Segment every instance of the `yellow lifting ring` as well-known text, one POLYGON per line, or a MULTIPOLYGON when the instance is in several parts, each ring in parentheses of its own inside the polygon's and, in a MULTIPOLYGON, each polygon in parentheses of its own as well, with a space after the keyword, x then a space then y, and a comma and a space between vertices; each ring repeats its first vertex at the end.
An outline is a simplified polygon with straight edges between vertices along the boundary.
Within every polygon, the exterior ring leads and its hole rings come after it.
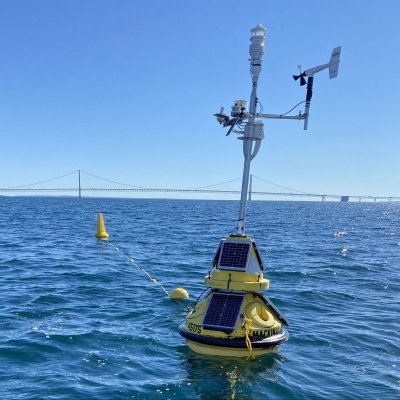
POLYGON ((270 328, 274 326, 275 320, 273 316, 267 309, 263 304, 254 301, 247 305, 245 312, 248 318, 249 318, 258 326, 262 328, 270 328))

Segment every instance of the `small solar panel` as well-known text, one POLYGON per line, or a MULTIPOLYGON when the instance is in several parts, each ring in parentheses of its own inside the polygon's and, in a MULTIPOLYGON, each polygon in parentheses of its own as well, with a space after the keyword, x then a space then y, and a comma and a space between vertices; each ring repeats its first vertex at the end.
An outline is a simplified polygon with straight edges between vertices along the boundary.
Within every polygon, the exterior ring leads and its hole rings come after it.
POLYGON ((245 269, 247 265, 247 261, 250 247, 250 243, 246 242, 223 242, 219 264, 219 266, 224 268, 245 269))
POLYGON ((243 295, 222 293, 214 293, 211 299, 205 316, 203 322, 203 327, 218 330, 233 330, 235 326, 242 303, 243 299, 243 295))

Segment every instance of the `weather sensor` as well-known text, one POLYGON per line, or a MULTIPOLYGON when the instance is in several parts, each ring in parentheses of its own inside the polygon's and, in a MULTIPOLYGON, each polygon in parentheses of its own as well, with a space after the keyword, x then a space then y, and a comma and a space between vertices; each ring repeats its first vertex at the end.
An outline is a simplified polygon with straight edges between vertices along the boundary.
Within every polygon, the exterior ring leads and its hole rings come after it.
POLYGON ((305 110, 296 115, 280 114, 265 114, 256 111, 260 103, 257 93, 258 80, 262 69, 262 65, 266 30, 261 24, 251 30, 250 45, 249 49, 250 59, 250 71, 252 82, 252 89, 250 99, 248 112, 247 110, 247 100, 235 100, 231 109, 231 115, 229 116, 224 113, 224 108, 221 107, 220 112, 215 114, 218 122, 224 127, 229 127, 227 136, 233 131, 239 135, 238 139, 243 140, 243 149, 245 161, 244 165, 241 196, 241 202, 237 230, 237 234, 244 234, 244 224, 247 192, 249 181, 250 162, 254 159, 259 150, 264 135, 263 122, 259 119, 285 119, 304 120, 304 130, 307 130, 308 126, 309 113, 313 89, 314 77, 317 73, 325 69, 329 68, 329 79, 337 77, 339 67, 341 48, 340 46, 334 48, 329 62, 306 70, 302 73, 299 65, 299 74, 292 77, 297 81, 298 79, 301 87, 307 84, 306 99, 294 107, 291 111, 299 105, 305 102, 305 110))
POLYGON ((300 79, 300 86, 303 86, 307 84, 307 91, 305 104, 304 123, 304 130, 307 130, 308 124, 309 111, 312 95, 314 76, 317 73, 329 67, 329 78, 331 79, 337 77, 340 59, 341 46, 334 48, 329 63, 314 67, 301 72, 301 65, 299 68, 300 74, 296 75, 293 75, 294 80, 300 79), (307 82, 305 78, 305 77, 307 77, 307 82))

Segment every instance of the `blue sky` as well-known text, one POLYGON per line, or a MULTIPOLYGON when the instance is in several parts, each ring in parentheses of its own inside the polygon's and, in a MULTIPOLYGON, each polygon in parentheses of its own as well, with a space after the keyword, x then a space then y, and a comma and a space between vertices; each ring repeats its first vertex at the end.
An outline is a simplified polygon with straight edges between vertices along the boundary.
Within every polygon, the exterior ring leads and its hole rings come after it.
MULTIPOLYGON (((397 116, 400 110, 400 0, 287 1, 204 1, 64 0, 0 0, 0 136, 1 140, 0 187, 15 186, 48 179, 80 169, 108 179, 139 186, 193 188, 215 184, 241 177, 243 160, 241 144, 233 135, 227 137, 212 115, 223 105, 227 111, 235 98, 248 98, 251 90, 248 58, 249 30, 261 22, 267 29, 266 49, 258 94, 266 113, 284 113, 305 97, 305 91, 291 79, 299 64, 306 68, 327 62, 334 47, 342 45, 342 58, 338 78, 330 81, 326 70, 316 76, 308 132, 303 131, 301 121, 265 121, 265 137, 260 151, 252 164, 252 173, 266 180, 303 191, 334 194, 400 196, 400 139, 397 116)), ((255 190, 277 191, 280 189, 257 180, 255 190)), ((240 181, 219 188, 240 188, 240 181)))

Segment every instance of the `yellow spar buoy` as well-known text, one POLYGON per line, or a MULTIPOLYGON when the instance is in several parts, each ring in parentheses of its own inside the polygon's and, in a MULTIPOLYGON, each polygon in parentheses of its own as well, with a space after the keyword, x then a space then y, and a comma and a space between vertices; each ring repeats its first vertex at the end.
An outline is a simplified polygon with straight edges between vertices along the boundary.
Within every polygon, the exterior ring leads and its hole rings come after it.
POLYGON ((103 240, 107 240, 109 236, 107 232, 105 227, 104 218, 102 213, 98 213, 98 218, 97 231, 95 236, 100 239, 103 240))

